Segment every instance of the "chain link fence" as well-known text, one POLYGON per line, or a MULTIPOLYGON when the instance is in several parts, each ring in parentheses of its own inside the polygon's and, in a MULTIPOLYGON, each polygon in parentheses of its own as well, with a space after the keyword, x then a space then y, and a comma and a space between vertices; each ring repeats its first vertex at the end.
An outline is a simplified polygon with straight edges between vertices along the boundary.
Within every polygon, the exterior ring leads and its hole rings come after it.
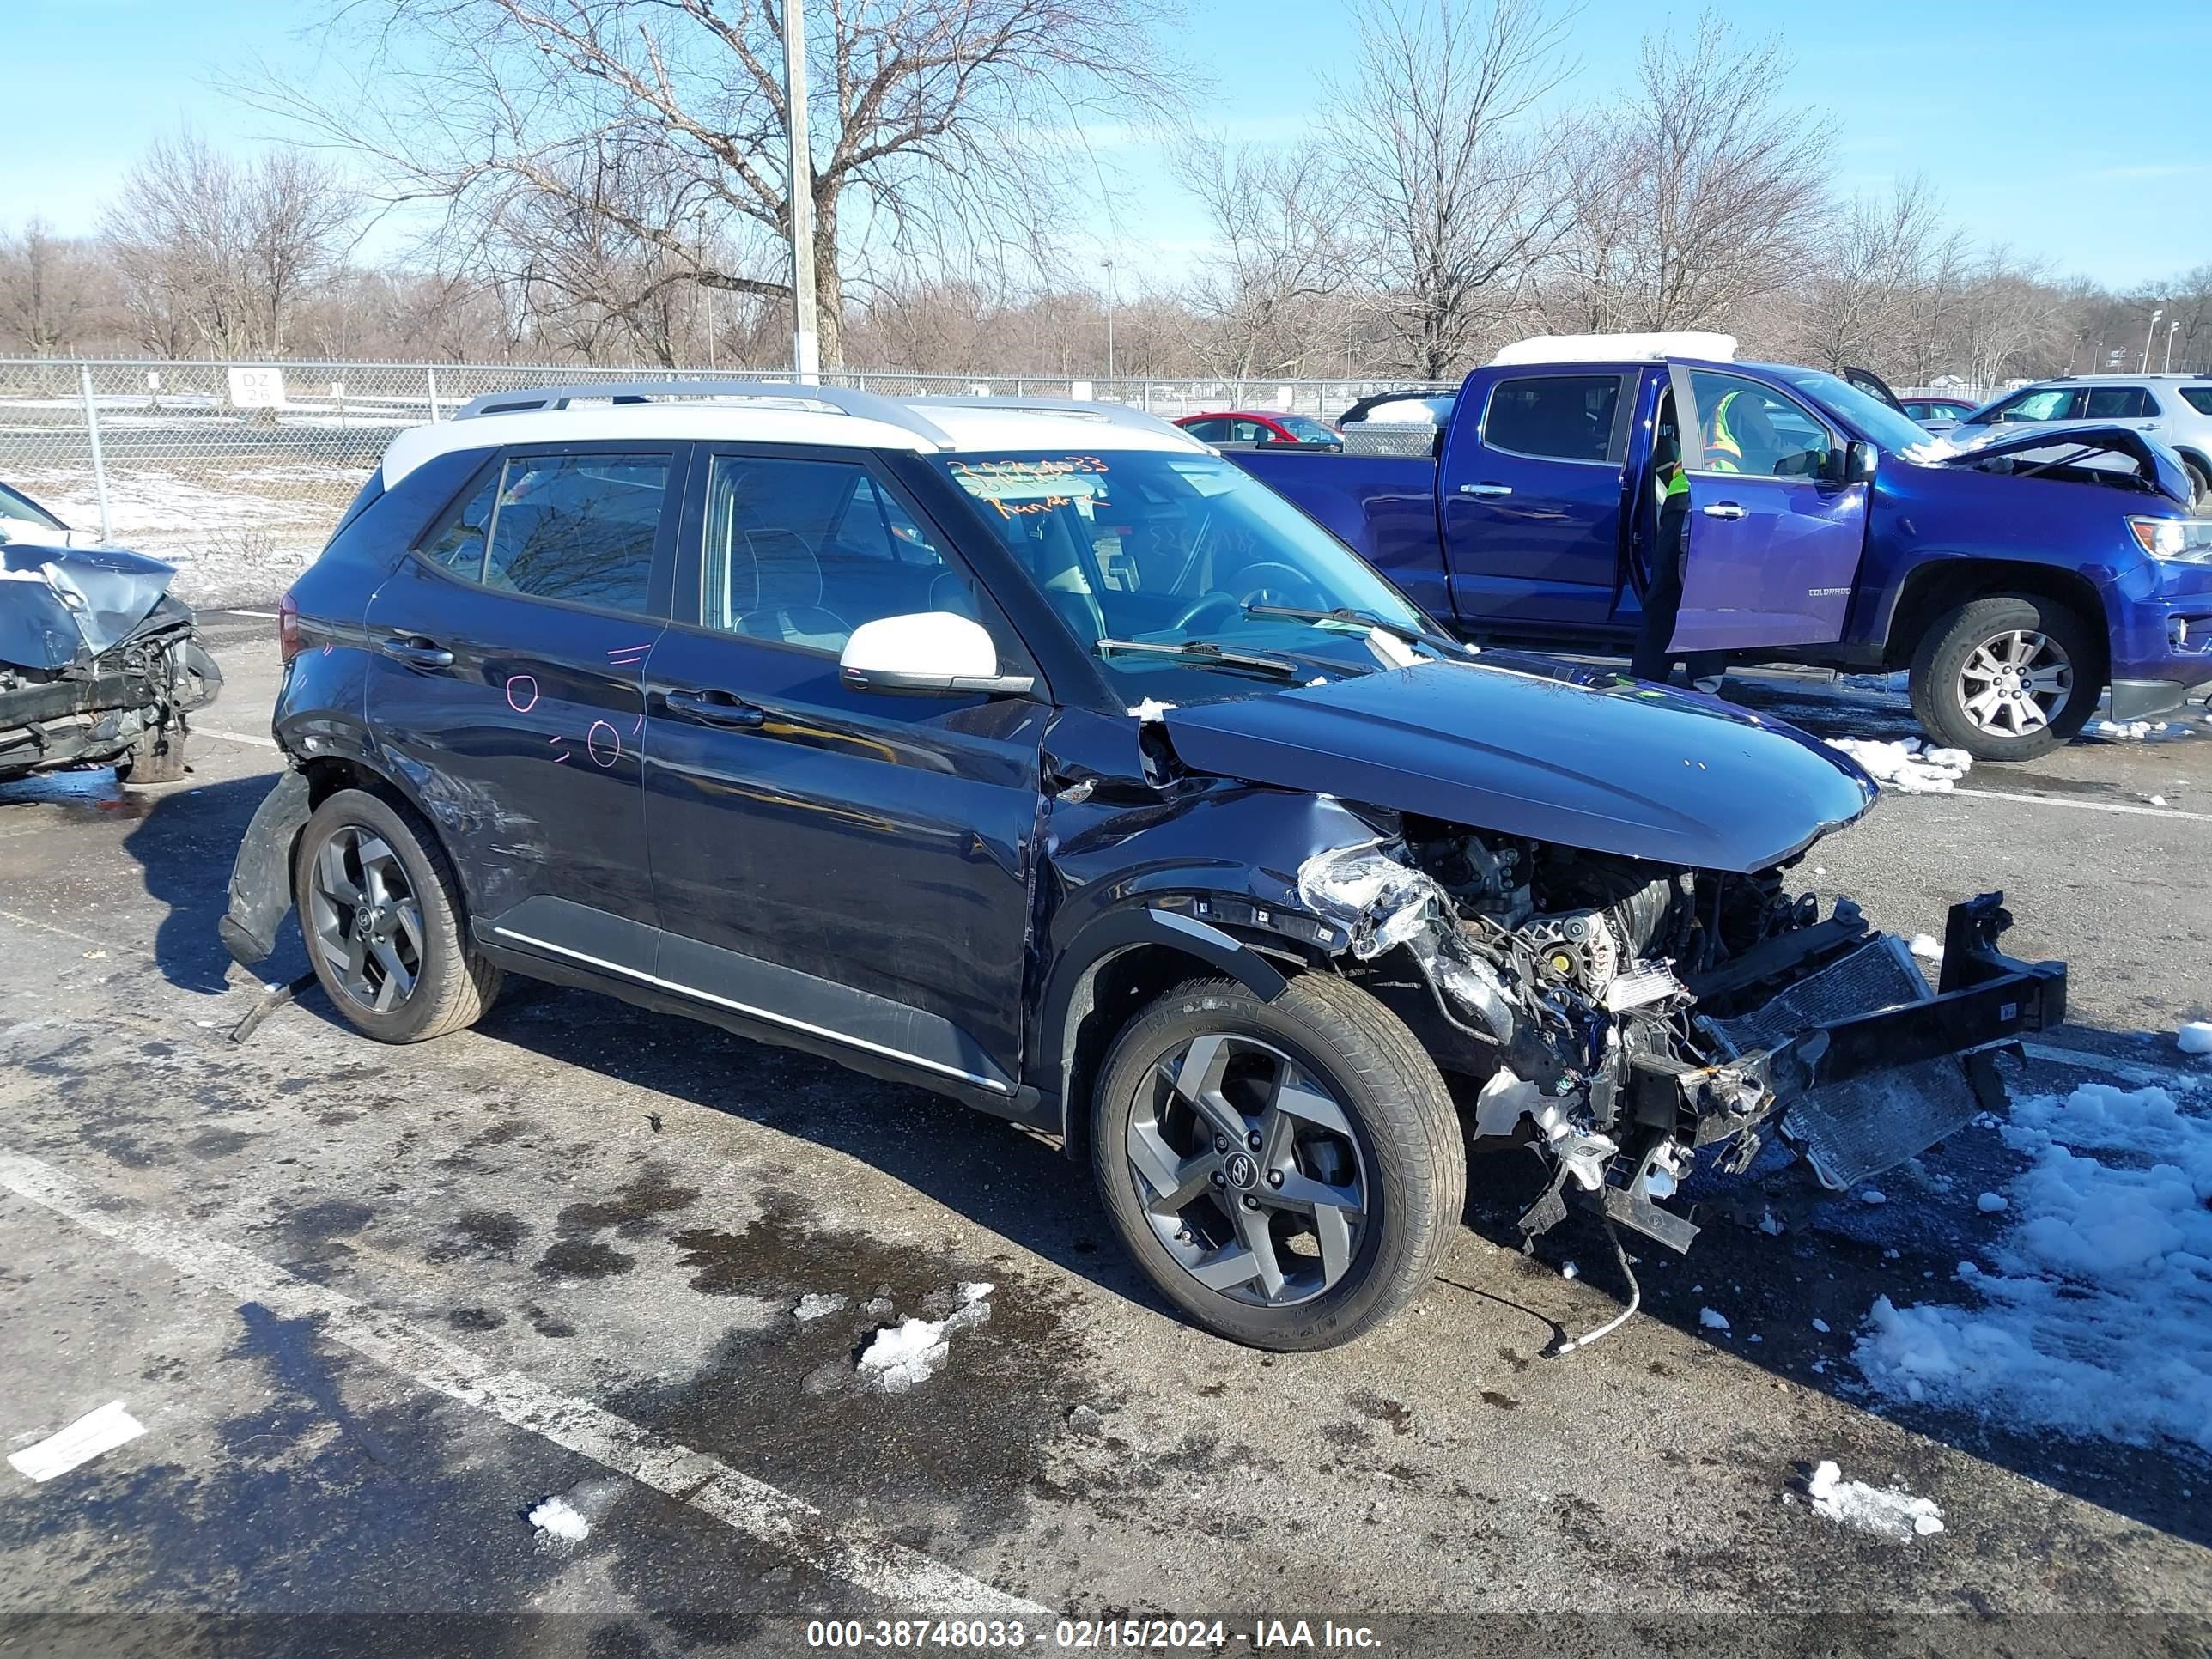
MULTIPOLYGON (((313 556, 398 430, 449 417, 483 393, 532 386, 625 380, 702 378, 788 380, 788 371, 442 364, 0 360, 0 477, 76 527, 178 566, 177 592, 198 605, 265 601, 282 591, 313 556)), ((839 372, 823 381, 896 396, 939 395, 1096 398, 1127 404, 1164 417, 1245 408, 1333 416, 1373 392, 1420 384, 1368 378, 1254 381, 839 372)), ((1363 447, 1385 453, 1427 453, 1429 428, 1377 429, 1363 447)))

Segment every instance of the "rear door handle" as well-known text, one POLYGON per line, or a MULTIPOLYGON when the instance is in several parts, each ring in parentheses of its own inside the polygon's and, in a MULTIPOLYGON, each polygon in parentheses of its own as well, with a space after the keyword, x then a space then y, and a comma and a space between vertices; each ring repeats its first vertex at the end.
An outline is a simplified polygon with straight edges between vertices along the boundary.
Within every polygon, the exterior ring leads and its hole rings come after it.
POLYGON ((1479 497, 1495 497, 1509 495, 1513 493, 1510 486, 1497 483, 1486 482, 1463 484, 1459 485, 1459 493, 1479 497))
POLYGON ((1724 501, 1703 506, 1700 510, 1705 515, 1724 520, 1741 520, 1746 516, 1746 509, 1738 503, 1724 501))
POLYGON ((432 640, 418 635, 400 635, 386 639, 380 647, 384 653, 413 665, 428 669, 449 668, 454 662, 453 653, 432 640))
POLYGON ((709 725, 733 728, 757 728, 765 722, 766 711, 723 691, 709 690, 698 691, 674 690, 666 693, 665 702, 672 713, 709 725))

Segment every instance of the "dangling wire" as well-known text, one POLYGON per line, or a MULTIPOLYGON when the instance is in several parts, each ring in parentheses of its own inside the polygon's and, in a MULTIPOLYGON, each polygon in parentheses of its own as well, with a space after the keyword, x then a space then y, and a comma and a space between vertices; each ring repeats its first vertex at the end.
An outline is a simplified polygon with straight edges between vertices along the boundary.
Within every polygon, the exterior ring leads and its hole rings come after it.
POLYGON ((1601 1217, 1620 1270, 1630 1288, 1630 1298, 1625 1309, 1613 1318, 1583 1336, 1564 1341, 1553 1352, 1551 1357, 1562 1357, 1578 1349, 1585 1348, 1617 1329, 1635 1315, 1640 1305, 1640 1286, 1631 1267, 1626 1251, 1611 1216, 1601 1213, 1601 1217))

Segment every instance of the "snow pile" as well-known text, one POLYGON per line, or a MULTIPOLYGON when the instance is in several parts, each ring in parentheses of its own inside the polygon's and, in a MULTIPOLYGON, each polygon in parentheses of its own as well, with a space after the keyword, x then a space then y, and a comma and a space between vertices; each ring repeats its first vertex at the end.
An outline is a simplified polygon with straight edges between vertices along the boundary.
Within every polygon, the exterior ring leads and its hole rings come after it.
POLYGON ((1888 1395, 1959 1407, 2073 1434, 2145 1444, 2164 1437, 2212 1450, 2212 1118, 2185 1114, 2166 1090, 2086 1084, 2067 1097, 2043 1096, 2016 1103, 2005 1141, 2034 1160, 2002 1195, 2013 1224, 1992 1252, 1996 1267, 1960 1275, 1982 1297, 1979 1308, 1875 1303, 1853 1355, 1870 1382, 1888 1395))
POLYGON ((793 1310, 794 1317, 801 1323, 808 1323, 843 1311, 849 1304, 848 1298, 842 1295, 824 1293, 809 1293, 801 1297, 793 1310))
POLYGON ((1127 709, 1128 714, 1142 723, 1152 723, 1162 720, 1165 713, 1174 710, 1178 705, 1149 697, 1127 709))
POLYGON ((527 1517, 531 1524, 552 1537, 568 1542, 580 1542, 589 1535, 589 1522, 568 1503, 564 1497, 556 1496, 545 1499, 530 1511, 527 1517))
POLYGON ((1850 755, 1863 769, 1885 787, 1905 793, 1949 793, 1971 769, 1972 758, 1962 750, 1934 747, 1917 738, 1893 741, 1844 738, 1829 740, 1831 746, 1850 755))
POLYGON ((2169 730, 2168 722, 2140 720, 2121 723, 2107 719, 2099 719, 2087 728, 2091 734, 2106 740, 2137 742, 2147 740, 2155 734, 2163 734, 2169 730))
POLYGON ((2212 1054, 2212 1021, 2191 1021, 2181 1025, 2177 1033, 2177 1040, 2182 1053, 2195 1055, 2212 1054))
POLYGON ((949 1337, 953 1332, 988 1322, 992 1314, 988 1297, 994 1285, 988 1282, 963 1282, 957 1287, 957 1307, 941 1319, 927 1320, 911 1316, 893 1326, 881 1328, 858 1361, 857 1372, 862 1384, 891 1394, 905 1393, 939 1371, 949 1359, 949 1337))
POLYGON ((1940 966, 1944 956, 1943 945, 1932 936, 1924 933, 1913 936, 1908 947, 1913 957, 1940 966))
POLYGON ((1844 1481, 1837 1462, 1823 1460, 1817 1466, 1807 1486, 1815 1513, 1853 1528, 1902 1541, 1944 1531, 1941 1509, 1930 1499, 1917 1498, 1898 1488, 1875 1488, 1858 1481, 1844 1481))

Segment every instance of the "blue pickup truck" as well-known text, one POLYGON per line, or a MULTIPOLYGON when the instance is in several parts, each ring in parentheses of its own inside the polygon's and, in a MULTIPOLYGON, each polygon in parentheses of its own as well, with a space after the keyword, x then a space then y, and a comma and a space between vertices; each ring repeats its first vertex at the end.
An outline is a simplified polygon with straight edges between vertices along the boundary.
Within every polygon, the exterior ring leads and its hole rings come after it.
POLYGON ((2109 686, 2114 720, 2150 719, 2212 694, 2212 522, 2189 517, 2189 483, 2172 456, 2126 427, 2009 434, 1960 451, 1841 377, 1806 368, 1660 355, 1606 354, 1597 336, 1548 361, 1521 349, 1468 375, 1428 458, 1232 447, 1224 453, 1332 531, 1468 639, 1626 654, 1638 634, 1668 478, 1686 477, 1688 540, 1672 649, 1742 661, 1797 661, 1865 672, 1909 668, 1913 708, 1932 737, 1984 760, 2024 760, 2079 732, 2109 686))

